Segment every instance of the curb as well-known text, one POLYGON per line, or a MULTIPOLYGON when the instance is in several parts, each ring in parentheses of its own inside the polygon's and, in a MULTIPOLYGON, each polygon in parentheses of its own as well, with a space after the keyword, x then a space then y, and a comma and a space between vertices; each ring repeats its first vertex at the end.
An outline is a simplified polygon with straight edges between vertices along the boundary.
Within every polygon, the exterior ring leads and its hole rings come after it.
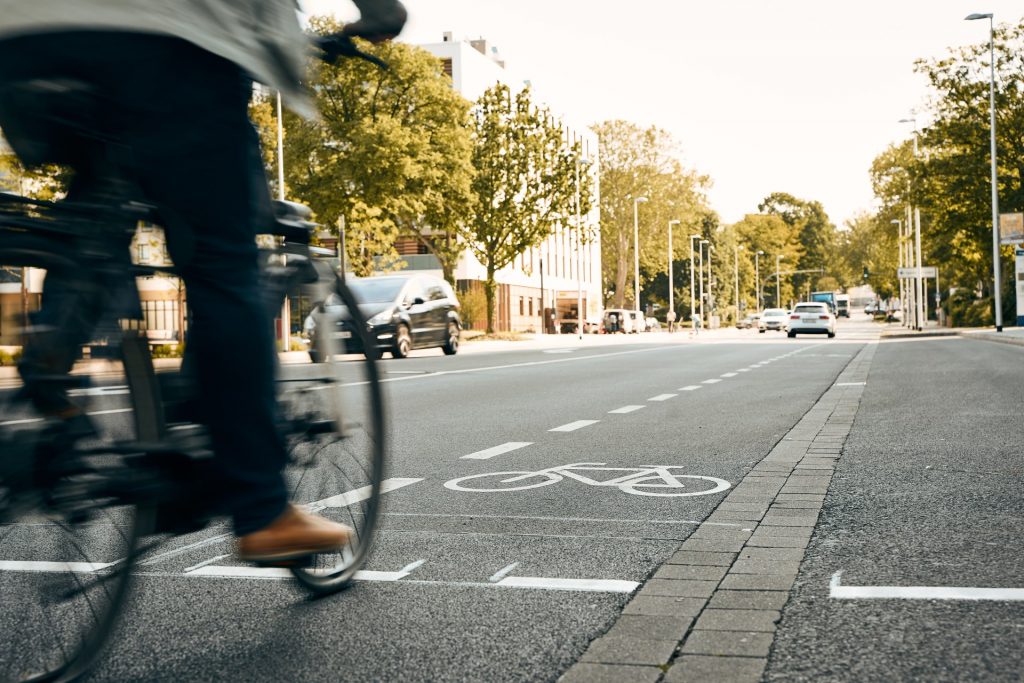
POLYGON ((1024 346, 1024 336, 992 332, 958 332, 959 336, 969 339, 978 339, 993 342, 1020 346, 1024 346))

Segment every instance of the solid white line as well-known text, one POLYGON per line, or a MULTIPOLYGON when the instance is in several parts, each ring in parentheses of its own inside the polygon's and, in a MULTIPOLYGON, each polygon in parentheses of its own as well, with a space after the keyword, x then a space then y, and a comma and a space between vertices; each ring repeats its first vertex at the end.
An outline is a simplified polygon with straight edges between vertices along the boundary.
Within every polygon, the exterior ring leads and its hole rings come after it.
POLYGON ((586 579, 572 579, 537 577, 506 577, 494 585, 509 587, 576 591, 599 592, 632 593, 641 584, 633 581, 586 579))
POLYGON ((646 407, 642 405, 628 405, 609 411, 608 410, 609 414, 625 414, 637 411, 646 407))
POLYGON ((725 378, 729 378, 737 376, 737 372, 726 372, 728 373, 724 373, 719 377, 725 378))
POLYGON ((130 393, 129 387, 123 385, 111 386, 91 387, 82 389, 75 389, 69 390, 68 395, 73 396, 94 396, 117 395, 125 395, 130 393))
POLYGON ((840 571, 833 575, 830 585, 830 597, 836 599, 899 599, 922 600, 1013 601, 1024 601, 1024 589, 1018 588, 939 587, 935 586, 915 586, 911 587, 891 586, 840 586, 840 571))
MULTIPOLYGON (((205 566, 190 572, 188 576, 199 576, 229 578, 271 579, 279 580, 293 578, 290 570, 284 568, 270 567, 240 566, 205 566)), ((355 573, 355 580, 368 581, 378 581, 391 582, 398 581, 409 574, 401 572, 364 571, 355 573)))
POLYGON ((424 559, 420 559, 409 564, 404 567, 400 570, 400 573, 408 574, 423 565, 427 561, 424 559))
POLYGON ((116 409, 89 412, 88 415, 92 416, 101 415, 119 414, 122 413, 132 412, 134 410, 131 408, 124 408, 120 409, 116 409))
POLYGON ((702 387, 698 385, 687 385, 689 386, 680 387, 679 390, 682 391, 693 391, 701 389, 702 387))
MULTIPOLYGON (((42 422, 44 418, 27 418, 29 419, 12 420, 10 421, 0 422, 0 426, 12 426, 42 422)), ((90 412, 86 414, 91 416, 115 414, 130 412, 134 409, 128 408, 123 408, 121 409, 116 409, 90 412)))
MULTIPOLYGON (((370 486, 364 487, 346 492, 308 504, 307 507, 313 510, 328 508, 346 507, 363 501, 369 498, 372 490, 370 486)), ((390 478, 382 481, 381 493, 387 493, 409 485, 423 481, 423 478, 390 478)))
POLYGON ((712 379, 705 380, 701 383, 704 384, 713 384, 721 382, 722 380, 718 378, 714 378, 712 379))
POLYGON ((599 420, 579 420, 548 430, 550 432, 571 432, 599 422, 599 420))
POLYGON ((513 570, 519 565, 519 562, 513 562, 500 570, 493 575, 488 579, 490 582, 495 583, 503 579, 513 570))
POLYGON ((230 553, 228 554, 224 554, 213 557, 189 567, 183 570, 183 573, 189 573, 206 566, 210 565, 231 555, 230 553))
POLYGON ((112 565, 113 563, 66 562, 32 561, 0 561, 0 571, 43 572, 61 572, 84 573, 94 572, 112 565))
POLYGON ((646 399, 649 401, 654 401, 656 402, 665 401, 678 396, 678 394, 670 393, 672 394, 662 394, 646 399))
POLYGON ((501 445, 462 456, 461 459, 471 459, 484 460, 531 445, 534 442, 508 442, 501 445))
POLYGON ((866 382, 842 382, 834 384, 839 387, 846 386, 866 386, 866 382))
POLYGON ((750 371, 750 368, 743 368, 737 370, 737 373, 748 372, 750 371))
POLYGON ((504 520, 531 520, 564 522, 642 524, 665 524, 676 525, 683 524, 720 526, 729 527, 741 527, 743 524, 733 523, 722 523, 702 522, 695 520, 677 520, 631 519, 607 518, 564 517, 538 516, 492 515, 471 514, 431 513, 396 513, 384 512, 386 516, 405 517, 460 518, 475 519, 504 520))

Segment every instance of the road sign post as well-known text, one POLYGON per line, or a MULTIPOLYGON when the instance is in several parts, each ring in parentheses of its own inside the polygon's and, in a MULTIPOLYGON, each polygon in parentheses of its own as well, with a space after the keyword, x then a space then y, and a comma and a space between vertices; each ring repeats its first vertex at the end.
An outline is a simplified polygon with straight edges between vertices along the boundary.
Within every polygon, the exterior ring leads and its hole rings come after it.
POLYGON ((1017 326, 1024 326, 1024 248, 1018 247, 1015 250, 1015 273, 1017 320, 1017 326))

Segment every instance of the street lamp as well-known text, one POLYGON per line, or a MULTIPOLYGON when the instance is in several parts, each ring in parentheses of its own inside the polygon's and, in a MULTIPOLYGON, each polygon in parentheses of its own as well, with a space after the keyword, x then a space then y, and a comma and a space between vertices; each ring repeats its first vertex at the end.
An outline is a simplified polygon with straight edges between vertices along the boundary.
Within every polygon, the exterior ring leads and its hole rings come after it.
POLYGON ((776 270, 775 274, 776 284, 776 307, 781 309, 780 282, 780 262, 785 256, 780 254, 776 256, 776 270))
POLYGON ((708 245, 708 287, 707 291, 708 305, 706 325, 706 329, 710 329, 710 321, 714 311, 713 286, 714 282, 712 272, 712 253, 714 249, 710 242, 708 245))
POLYGON ((738 323, 740 310, 739 299, 738 274, 738 251, 746 248, 742 245, 734 245, 734 301, 736 309, 735 316, 736 314, 735 322, 738 323))
POLYGON ((634 212, 634 305, 637 310, 640 310, 639 262, 639 248, 638 225, 638 204, 648 202, 648 197, 640 196, 635 198, 633 202, 634 212))
MULTIPOLYGON (((923 328, 924 306, 924 294, 921 273, 922 265, 920 223, 920 210, 914 206, 913 211, 908 203, 907 224, 908 238, 911 229, 914 229, 914 238, 910 245, 911 256, 909 265, 914 264, 916 271, 914 280, 913 291, 915 319, 914 328, 919 329, 923 328)), ((911 116, 910 118, 900 120, 899 123, 909 123, 913 124, 914 144, 913 153, 916 160, 918 156, 918 134, 915 117, 911 116)))
POLYGON ((690 235, 690 283, 691 305, 690 309, 691 321, 691 328, 696 329, 696 309, 695 296, 694 273, 694 257, 693 240, 702 238, 700 234, 690 235))
POLYGON ((1001 280, 998 226, 999 222, 996 143, 996 118, 994 96, 995 81, 994 68, 994 29, 992 13, 973 13, 964 18, 969 21, 988 18, 990 22, 990 136, 991 158, 991 195, 992 217, 992 250, 994 282, 995 325, 997 332, 1002 332, 1001 280))
POLYGON ((580 207, 580 166, 583 164, 590 164, 588 160, 582 157, 577 157, 576 164, 575 211, 576 233, 576 264, 578 291, 577 324, 579 339, 583 340, 583 326, 584 322, 583 307, 582 280, 582 227, 580 207))
POLYGON ((760 315, 762 304, 761 290, 759 280, 759 256, 764 255, 764 251, 758 250, 755 254, 755 288, 757 312, 760 315))
MULTIPOLYGON (((704 246, 709 244, 708 240, 701 239, 699 245, 699 252, 700 256, 699 271, 700 316, 701 326, 704 325, 705 310, 704 301, 704 246)), ((709 292, 710 290, 710 282, 709 284, 709 292)))
MULTIPOLYGON (((899 219, 894 219, 889 222, 897 226, 898 234, 897 247, 898 245, 898 267, 901 268, 905 266, 903 244, 903 221, 899 219)), ((906 299, 905 282, 903 278, 898 278, 900 296, 901 322, 902 326, 907 326, 908 320, 906 299)))
MULTIPOLYGON (((674 296, 673 273, 673 255, 672 228, 674 224, 680 224, 681 220, 670 220, 668 223, 668 278, 669 300, 669 309, 674 317, 674 296)), ((667 321, 672 332, 674 326, 674 321, 667 321)))

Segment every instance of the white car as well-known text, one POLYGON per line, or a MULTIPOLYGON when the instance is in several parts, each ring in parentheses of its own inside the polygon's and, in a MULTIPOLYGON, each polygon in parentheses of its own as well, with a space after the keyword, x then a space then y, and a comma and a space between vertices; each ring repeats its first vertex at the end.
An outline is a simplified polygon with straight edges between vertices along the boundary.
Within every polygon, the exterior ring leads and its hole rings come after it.
POLYGON ((764 334, 767 330, 784 331, 788 321, 789 311, 779 308, 769 308, 764 311, 758 321, 758 332, 764 334))
POLYGON ((793 338, 798 334, 827 334, 829 338, 835 338, 835 331, 836 319, 827 304, 812 302, 801 302, 795 306, 788 320, 788 337, 793 338))

